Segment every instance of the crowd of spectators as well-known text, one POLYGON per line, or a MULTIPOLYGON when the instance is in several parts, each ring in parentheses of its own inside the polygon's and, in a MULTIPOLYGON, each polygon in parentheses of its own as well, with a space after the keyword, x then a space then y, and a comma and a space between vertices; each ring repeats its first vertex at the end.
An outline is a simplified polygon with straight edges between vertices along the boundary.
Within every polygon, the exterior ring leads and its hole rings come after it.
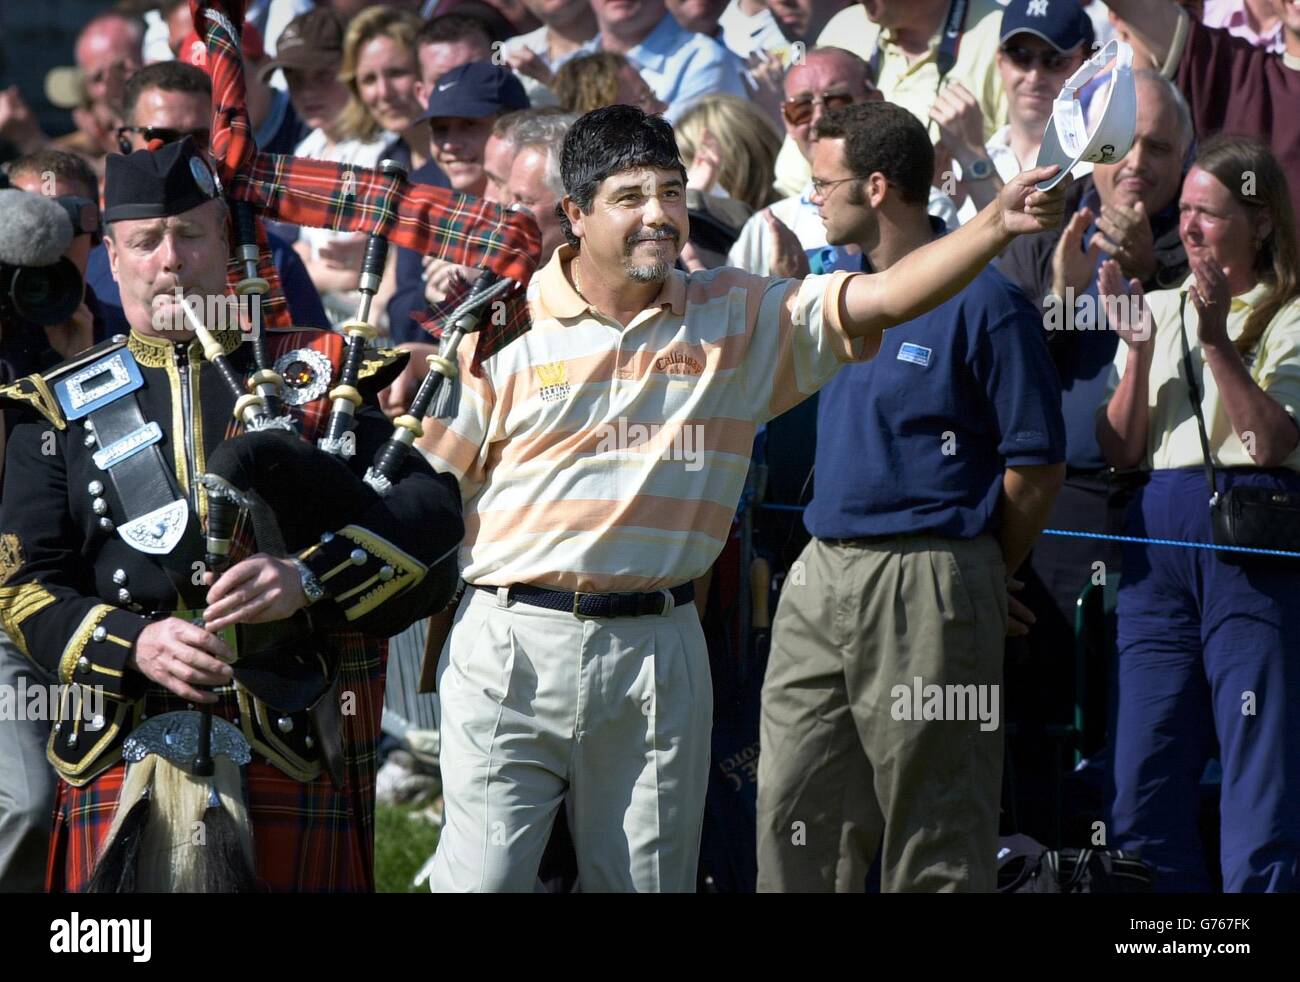
MULTIPOLYGON (((1300 889, 1300 699, 1295 568, 1227 564, 1209 550, 1162 550, 1151 537, 1210 542, 1204 454, 1227 483, 1300 494, 1300 283, 1295 214, 1300 205, 1300 0, 448 0, 381 4, 276 0, 251 4, 242 36, 250 119, 260 149, 369 167, 393 160, 414 180, 530 210, 542 231, 543 263, 562 243, 560 162, 566 131, 581 114, 624 103, 672 121, 687 174, 691 231, 678 263, 691 276, 729 265, 761 277, 884 269, 920 240, 969 223, 1014 175, 1034 165, 1061 86, 1110 37, 1133 46, 1138 121, 1131 149, 1118 162, 1076 165, 1061 229, 1018 239, 960 300, 909 326, 909 355, 848 370, 822 397, 823 418, 801 436, 817 453, 816 483, 800 478, 813 544, 887 539, 902 556, 915 535, 962 543, 1005 534, 1032 497, 1047 527, 1077 532, 1001 549, 1013 587, 960 585, 966 558, 950 571, 966 603, 1004 605, 1000 617, 1034 654, 1044 717, 1068 715, 1076 604, 1102 569, 1119 583, 1117 641, 1086 649, 1105 669, 1104 740, 1087 751, 1100 770, 1107 846, 1139 849, 1171 888, 1300 889), (1221 856, 1207 856, 1196 826, 1202 778, 1211 759, 1220 761, 1221 856), (1184 373, 1192 365, 1209 438, 1203 450, 1184 373), (1043 466, 1061 469, 1038 496, 1013 490, 1043 466), (1265 699, 1257 715, 1242 713, 1244 691, 1265 699), (956 432, 955 465, 936 448, 956 432)), ((925 824, 966 821, 970 814, 944 811, 942 775, 969 769, 968 810, 996 828, 1002 769, 1000 743, 965 759, 938 737, 922 749, 869 726, 889 709, 867 676, 818 703, 818 719, 841 719, 827 745, 851 761, 811 782, 823 735, 789 699, 819 655, 815 604, 795 631, 793 601, 783 599, 764 704, 759 823, 760 885, 855 888, 883 838, 881 882, 891 889, 990 886, 986 871, 957 871, 943 835, 921 849, 925 824), (815 861, 780 848, 799 809, 843 809, 844 835, 815 861), (831 802, 846 782, 863 784, 865 794, 831 802)), ((48 97, 70 111, 71 131, 47 135, 17 88, 0 91, 0 153, 16 186, 96 200, 105 156, 190 138, 203 150, 211 133, 212 87, 186 1, 116 4, 82 26, 69 51, 75 66, 50 72, 48 97)), ((276 225, 267 235, 293 323, 329 328, 355 316, 364 236, 276 225)), ((389 340, 423 354, 435 349, 418 319, 475 272, 395 248, 372 312, 389 340)), ((857 625, 858 671, 952 677, 959 646, 984 658, 986 681, 1002 677, 1002 635, 989 636, 980 611, 967 634, 947 636, 911 668, 881 654, 904 625, 888 619, 857 625)), ((124 325, 118 286, 99 237, 87 230, 79 260, 90 290, 68 330, 45 332, 60 356, 124 325)), ((1104 71, 1079 94, 1095 125, 1113 74, 1104 71)), ((413 368, 384 396, 387 410, 400 412, 420 379, 413 368)), ((40 367, 5 338, 4 363, 10 376, 40 367)), ((832 578, 845 558, 833 550, 809 555, 832 578)), ((926 588, 899 584, 899 603, 916 602, 926 588)))

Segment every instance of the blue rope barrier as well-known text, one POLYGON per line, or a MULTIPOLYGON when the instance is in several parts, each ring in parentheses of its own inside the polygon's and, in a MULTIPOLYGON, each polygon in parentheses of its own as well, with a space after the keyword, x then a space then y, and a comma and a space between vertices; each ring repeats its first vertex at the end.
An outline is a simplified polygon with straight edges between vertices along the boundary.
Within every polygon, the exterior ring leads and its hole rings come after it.
POLYGON ((1054 529, 1044 529, 1043 534, 1071 537, 1092 538, 1113 541, 1160 545, 1216 551, 1239 552, 1293 558, 1300 558, 1300 552, 1237 546, 1226 546, 1212 543, 1190 542, 1175 540, 1094 533, 1054 529))
MULTIPOLYGON (((1237 552, 1300 559, 1300 552, 1249 547, 1237 547, 1208 543, 1085 532, 1050 528, 1043 530, 1042 534, 1069 537, 1090 538, 1111 541, 1158 545, 1215 551, 1237 552)), ((805 506, 770 503, 761 503, 760 508, 776 511, 795 512, 804 512, 805 506)))

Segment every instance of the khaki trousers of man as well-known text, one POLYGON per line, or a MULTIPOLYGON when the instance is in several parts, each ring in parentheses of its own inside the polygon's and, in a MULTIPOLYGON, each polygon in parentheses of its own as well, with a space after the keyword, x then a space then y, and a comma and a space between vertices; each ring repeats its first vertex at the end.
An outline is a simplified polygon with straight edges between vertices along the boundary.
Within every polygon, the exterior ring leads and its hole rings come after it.
POLYGON ((758 890, 765 891, 860 892, 877 850, 882 850, 882 890, 889 892, 994 891, 1003 745, 1001 726, 1001 675, 1007 615, 1004 566, 996 540, 987 535, 969 541, 915 535, 845 545, 812 539, 784 586, 776 615, 762 697, 761 744, 758 773, 758 890), (951 686, 960 696, 944 702, 945 714, 966 718, 917 719, 914 691, 930 685, 951 686), (997 729, 980 720, 975 687, 997 685, 983 691, 986 708, 997 704, 997 729))
POLYGON ((710 760, 712 692, 708 653, 695 604, 676 607, 666 615, 594 620, 505 600, 505 596, 471 588, 463 600, 439 663, 441 765, 445 803, 445 824, 432 865, 430 887, 434 892, 533 891, 539 888, 538 869, 557 810, 566 805, 582 892, 679 892, 694 891, 710 760))

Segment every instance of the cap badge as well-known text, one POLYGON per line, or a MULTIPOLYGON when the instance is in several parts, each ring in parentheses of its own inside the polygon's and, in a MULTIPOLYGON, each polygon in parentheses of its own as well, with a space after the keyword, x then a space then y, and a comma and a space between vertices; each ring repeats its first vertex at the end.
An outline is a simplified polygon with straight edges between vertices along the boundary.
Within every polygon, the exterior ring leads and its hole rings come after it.
POLYGON ((217 192, 213 176, 203 161, 196 157, 190 157, 189 166, 193 177, 197 185, 206 197, 210 198, 215 197, 217 192))

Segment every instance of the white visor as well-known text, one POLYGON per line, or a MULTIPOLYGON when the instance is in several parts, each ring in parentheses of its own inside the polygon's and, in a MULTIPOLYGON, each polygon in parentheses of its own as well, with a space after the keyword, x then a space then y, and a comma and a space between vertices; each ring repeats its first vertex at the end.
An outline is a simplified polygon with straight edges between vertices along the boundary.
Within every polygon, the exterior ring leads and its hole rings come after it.
POLYGON ((1133 51, 1128 44, 1113 38, 1068 79, 1054 103, 1053 113, 1045 129, 1036 165, 1042 167, 1058 164, 1061 169, 1056 176, 1037 185, 1040 190, 1050 190, 1066 177, 1081 160, 1103 165, 1115 163, 1127 153, 1133 142, 1136 122, 1136 94, 1132 67, 1133 51), (1099 120, 1092 133, 1088 134, 1083 107, 1076 97, 1078 90, 1100 73, 1113 59, 1115 63, 1099 120))

